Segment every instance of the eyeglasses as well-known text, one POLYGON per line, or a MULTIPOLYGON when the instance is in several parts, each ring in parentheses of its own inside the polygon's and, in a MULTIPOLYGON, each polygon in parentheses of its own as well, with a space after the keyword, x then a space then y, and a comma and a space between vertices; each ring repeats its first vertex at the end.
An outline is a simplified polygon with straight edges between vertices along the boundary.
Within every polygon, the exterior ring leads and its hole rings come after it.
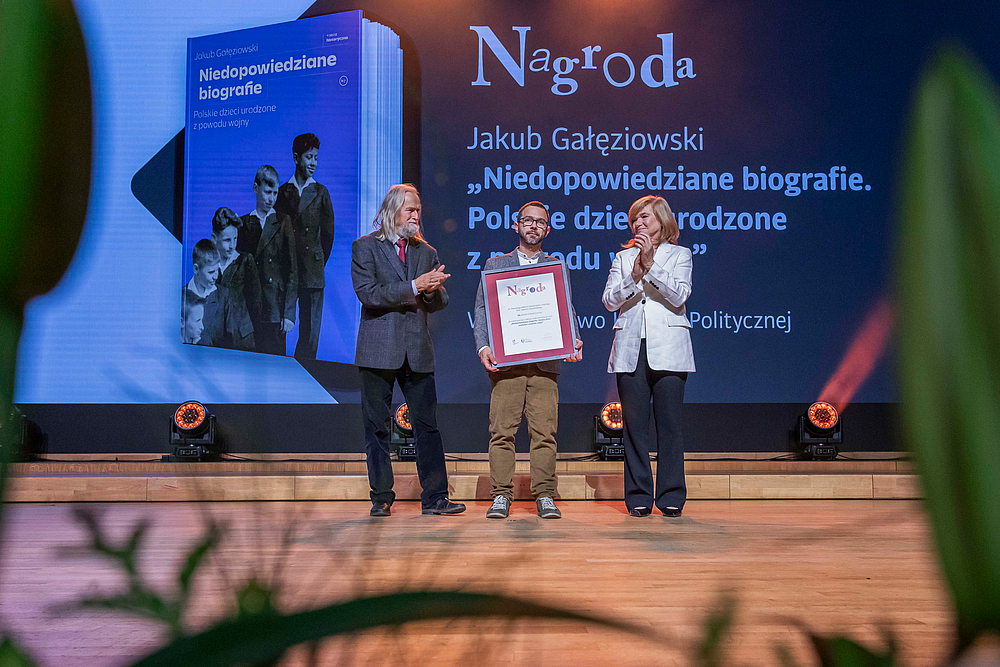
POLYGON ((522 225, 526 227, 534 227, 543 228, 547 227, 548 223, 545 219, 534 218, 526 216, 518 218, 518 222, 522 225))

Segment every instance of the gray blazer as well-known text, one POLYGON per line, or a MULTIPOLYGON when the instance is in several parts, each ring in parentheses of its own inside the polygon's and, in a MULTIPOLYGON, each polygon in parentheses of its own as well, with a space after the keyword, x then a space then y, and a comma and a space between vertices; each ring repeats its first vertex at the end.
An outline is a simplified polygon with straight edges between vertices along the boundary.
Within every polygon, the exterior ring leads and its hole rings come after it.
MULTIPOLYGON (((489 345, 482 277, 476 297, 474 325, 474 336, 477 350, 489 345)), ((509 253, 489 258, 485 264, 485 270, 517 266, 519 262, 516 249, 509 253)), ((561 367, 561 360, 552 360, 535 364, 526 364, 526 366, 535 365, 540 371, 556 374, 560 373, 561 367)), ((580 340, 576 313, 572 303, 572 291, 571 286, 567 284, 570 300, 569 304, 572 318, 572 329, 574 340, 580 340)), ((559 259, 546 254, 542 250, 542 256, 539 261, 540 265, 554 262, 563 263, 559 259)))
POLYGON ((398 248, 385 239, 379 239, 377 231, 353 241, 351 273, 354 289, 362 305, 355 362, 356 366, 384 369, 399 369, 406 360, 413 371, 427 373, 435 371, 433 344, 427 324, 427 314, 443 309, 448 303, 448 296, 443 287, 429 296, 413 294, 411 281, 420 275, 440 265, 436 250, 423 240, 412 240, 407 250, 406 265, 399 259, 398 248))

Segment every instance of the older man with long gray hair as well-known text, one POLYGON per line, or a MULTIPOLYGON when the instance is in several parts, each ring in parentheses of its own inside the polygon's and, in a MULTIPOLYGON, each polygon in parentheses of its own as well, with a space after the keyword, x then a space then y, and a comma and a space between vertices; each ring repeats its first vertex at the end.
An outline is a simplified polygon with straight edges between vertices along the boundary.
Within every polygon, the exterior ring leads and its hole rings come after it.
POLYGON ((436 422, 436 394, 433 345, 427 324, 427 315, 448 306, 448 296, 443 284, 448 277, 435 249, 422 238, 420 231, 420 201, 418 192, 412 184, 393 185, 386 194, 375 219, 375 231, 356 240, 352 246, 352 278, 355 291, 362 305, 355 364, 359 367, 362 383, 361 398, 368 472, 371 490, 372 516, 389 516, 395 498, 389 444, 392 393, 394 383, 398 383, 406 401, 415 437, 417 471, 421 489, 422 514, 456 514, 465 511, 465 505, 451 502, 447 497, 448 485, 442 441, 436 422))

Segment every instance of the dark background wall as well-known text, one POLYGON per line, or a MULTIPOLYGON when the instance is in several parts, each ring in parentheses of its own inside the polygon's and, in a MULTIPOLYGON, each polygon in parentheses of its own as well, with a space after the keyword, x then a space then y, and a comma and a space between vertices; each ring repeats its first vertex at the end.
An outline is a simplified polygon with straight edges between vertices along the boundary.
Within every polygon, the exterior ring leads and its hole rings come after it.
MULTIPOLYGON (((545 242, 545 249, 567 257, 585 344, 585 361, 567 366, 560 382, 560 449, 590 452, 592 417, 617 391, 606 368, 613 318, 599 303, 612 255, 630 235, 623 229, 582 229, 573 223, 582 210, 622 212, 648 188, 511 188, 488 185, 486 170, 613 175, 620 172, 733 173, 734 189, 658 190, 687 221, 679 242, 697 251, 689 311, 698 370, 687 384, 686 435, 690 451, 782 451, 797 417, 828 383, 867 317, 891 293, 896 171, 904 145, 907 109, 919 72, 941 42, 961 42, 995 76, 1000 70, 1000 53, 993 47, 996 3, 866 2, 666 2, 643 0, 623 4, 481 0, 433 3, 320 0, 301 14, 252 0, 237 10, 184 1, 146 8, 78 0, 94 81, 97 149, 90 212, 77 258, 61 286, 29 307, 20 351, 16 400, 47 434, 52 452, 163 451, 169 414, 181 400, 200 399, 218 416, 221 432, 238 451, 361 451, 357 372, 350 364, 304 362, 179 344, 178 323, 181 256, 186 38, 359 8, 399 33, 404 51, 404 179, 416 180, 422 192, 425 234, 450 270, 450 307, 430 319, 438 357, 439 418, 449 452, 486 451, 488 383, 476 357, 469 319, 485 257, 512 249, 517 239, 504 223, 494 230, 477 216, 515 210, 524 200, 540 198, 566 220, 545 242), (699 133, 698 149, 607 151, 586 148, 560 150, 552 138, 559 127, 563 133, 699 133), (827 173, 835 165, 861 178, 858 191, 746 190, 743 173, 827 173), (690 213, 718 209, 785 214, 785 229, 715 230, 691 221, 690 213), (664 35, 672 35, 677 86, 649 87, 641 81, 641 63, 662 50, 664 35), (735 331, 726 315, 792 315, 791 327, 735 331), (486 148, 484 134, 530 132, 539 142, 538 149, 486 148), (498 52, 520 61, 518 27, 526 27, 523 86, 503 64, 498 52), (554 69, 557 57, 580 59, 560 81, 554 69), (584 70, 585 47, 597 47, 594 70, 584 70), (614 86, 627 75, 626 56, 637 70, 632 84, 614 86), (500 46, 479 43, 488 28, 500 46)), ((891 343, 872 352, 876 361, 844 414, 846 451, 896 448, 891 343)), ((273 159, 288 173, 287 155, 273 159)))
MULTIPOLYGON (((359 405, 246 405, 224 404, 210 407, 217 418, 217 433, 226 447, 233 452, 347 453, 364 451, 364 438, 359 405)), ((24 411, 48 437, 48 453, 110 453, 133 452, 168 453, 168 425, 176 405, 164 404, 128 405, 61 405, 25 405, 24 411)), ((688 404, 684 406, 686 450, 690 452, 791 452, 789 433, 807 404, 688 404)), ((844 442, 841 451, 899 451, 894 404, 854 404, 843 414, 844 442)), ((437 413, 447 453, 486 453, 488 444, 488 404, 441 404, 437 413)), ((560 452, 594 453, 593 418, 600 411, 602 404, 561 404, 559 415, 559 448, 560 452)), ((524 423, 517 437, 517 451, 527 451, 527 435, 524 423)))

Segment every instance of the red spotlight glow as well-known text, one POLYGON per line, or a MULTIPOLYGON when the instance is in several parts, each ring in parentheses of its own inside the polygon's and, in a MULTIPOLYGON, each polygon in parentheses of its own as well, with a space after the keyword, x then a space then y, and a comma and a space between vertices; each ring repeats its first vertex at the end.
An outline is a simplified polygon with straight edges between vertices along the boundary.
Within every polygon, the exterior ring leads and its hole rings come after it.
POLYGON ((832 405, 840 413, 851 401, 856 392, 870 374, 883 353, 894 325, 893 309, 889 298, 883 296, 868 315, 852 341, 839 366, 820 394, 819 400, 832 405))
POLYGON ((174 417, 175 425, 184 431, 190 431, 200 426, 206 418, 207 412, 204 406, 200 403, 196 401, 187 401, 176 409, 174 417))
POLYGON ((412 433, 412 425, 409 419, 407 403, 401 403, 398 407, 395 413, 395 420, 397 424, 404 433, 412 433))
POLYGON ((603 407, 601 415, 601 420, 606 427, 612 430, 620 430, 624 427, 620 402, 609 402, 603 407))
POLYGON ((832 429, 836 424, 839 417, 838 412, 835 407, 828 403, 820 401, 811 405, 807 413, 808 418, 813 425, 820 429, 832 429))

